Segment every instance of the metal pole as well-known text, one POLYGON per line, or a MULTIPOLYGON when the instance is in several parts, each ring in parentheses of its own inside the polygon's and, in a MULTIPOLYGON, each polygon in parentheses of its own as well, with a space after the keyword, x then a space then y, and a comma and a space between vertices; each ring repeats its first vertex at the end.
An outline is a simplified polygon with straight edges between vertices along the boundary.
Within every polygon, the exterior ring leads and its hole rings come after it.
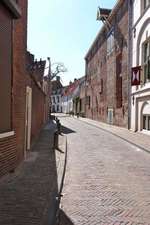
POLYGON ((132 128, 131 127, 131 75, 132 59, 132 1, 130 0, 128 0, 128 129, 132 128))
POLYGON ((47 57, 48 63, 49 63, 48 68, 48 96, 49 100, 48 102, 49 108, 49 116, 50 118, 51 110, 51 61, 50 57, 47 57))

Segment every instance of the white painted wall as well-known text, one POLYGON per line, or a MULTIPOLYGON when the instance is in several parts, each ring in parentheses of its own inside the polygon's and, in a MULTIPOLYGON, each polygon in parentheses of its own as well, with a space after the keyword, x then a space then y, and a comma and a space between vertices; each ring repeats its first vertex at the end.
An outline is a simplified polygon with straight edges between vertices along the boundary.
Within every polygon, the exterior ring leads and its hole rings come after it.
MULTIPOLYGON (((150 18, 150 6, 141 17, 141 0, 135 0, 133 4, 133 28, 132 33, 133 43, 132 62, 132 67, 139 66, 143 65, 142 64, 142 46, 143 42, 148 38, 146 37, 150 37, 150 24, 149 22, 142 33, 141 40, 138 46, 139 50, 139 55, 137 50, 137 46, 139 35, 143 26, 143 25, 148 18, 150 18), (138 58, 139 64, 137 64, 137 56, 138 58), (137 30, 136 31, 136 32, 133 31, 137 30), (135 32, 135 37, 134 35, 135 32)), ((148 101, 149 104, 150 96, 150 82, 145 84, 137 87, 132 87, 131 102, 131 129, 134 131, 138 131, 142 130, 142 124, 143 118, 142 113, 141 111, 144 103, 148 101), (134 102, 133 99, 133 95, 134 97, 134 102)), ((149 106, 150 108, 150 103, 149 106)))
POLYGON ((68 113, 72 112, 73 110, 73 100, 72 96, 64 96, 62 99, 62 112, 67 114, 68 113))
POLYGON ((61 112, 62 104, 62 96, 58 94, 54 95, 51 95, 51 100, 52 110, 54 106, 55 109, 55 112, 61 112), (59 106, 59 110, 57 110, 57 106, 59 106), (58 100, 59 97, 59 102, 58 100))

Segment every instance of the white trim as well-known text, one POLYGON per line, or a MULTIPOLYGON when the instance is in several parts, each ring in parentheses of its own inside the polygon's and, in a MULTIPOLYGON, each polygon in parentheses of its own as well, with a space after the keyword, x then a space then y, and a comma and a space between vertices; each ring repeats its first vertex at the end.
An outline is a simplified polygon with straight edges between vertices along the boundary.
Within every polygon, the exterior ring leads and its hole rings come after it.
POLYGON ((10 132, 1 133, 0 135, 0 139, 9 137, 14 135, 16 133, 14 131, 10 131, 10 132))
POLYGON ((142 133, 148 135, 150 135, 150 131, 148 130, 143 129, 141 132, 142 133))

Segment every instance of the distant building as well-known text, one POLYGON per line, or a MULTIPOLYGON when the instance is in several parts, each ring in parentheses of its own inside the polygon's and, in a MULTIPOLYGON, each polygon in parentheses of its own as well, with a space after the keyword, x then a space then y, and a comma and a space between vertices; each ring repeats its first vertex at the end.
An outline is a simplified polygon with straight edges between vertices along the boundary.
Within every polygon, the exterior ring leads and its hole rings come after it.
POLYGON ((150 0, 134 0, 133 3, 133 13, 132 36, 133 44, 132 55, 132 66, 133 70, 132 79, 136 78, 134 77, 136 76, 138 80, 139 78, 140 83, 133 83, 131 84, 136 86, 132 86, 131 97, 131 129, 134 131, 143 131, 147 133, 148 134, 150 134, 150 0))
POLYGON ((70 114, 74 114, 74 106, 73 101, 76 94, 77 89, 78 85, 78 80, 76 79, 74 79, 74 82, 70 82, 68 86, 64 87, 63 91, 62 100, 62 112, 65 113, 70 114))
POLYGON ((76 86, 76 87, 73 94, 73 111, 75 115, 81 116, 85 116, 85 77, 80 77, 82 78, 79 78, 77 83, 76 86))
POLYGON ((57 75, 56 80, 52 81, 52 86, 51 84, 52 89, 51 94, 51 112, 54 113, 61 113, 62 111, 62 93, 63 87, 60 81, 60 77, 58 76, 57 75))

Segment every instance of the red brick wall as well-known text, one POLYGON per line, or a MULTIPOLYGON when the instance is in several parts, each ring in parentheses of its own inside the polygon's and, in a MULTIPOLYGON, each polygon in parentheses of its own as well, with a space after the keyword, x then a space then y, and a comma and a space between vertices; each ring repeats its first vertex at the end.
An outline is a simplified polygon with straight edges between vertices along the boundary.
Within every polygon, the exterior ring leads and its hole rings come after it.
POLYGON ((89 80, 89 84, 86 90, 86 94, 87 96, 91 96, 91 106, 89 109, 89 106, 86 106, 86 116, 95 120, 103 121, 106 122, 107 118, 107 109, 106 105, 107 99, 107 86, 106 88, 107 83, 106 68, 107 68, 106 59, 106 42, 105 40, 99 48, 97 52, 94 56, 90 61, 88 65, 88 69, 92 72, 90 72, 89 80))
POLYGON ((22 14, 20 19, 15 21, 14 22, 13 43, 13 127, 16 134, 17 150, 17 158, 19 162, 23 159, 24 151, 25 128, 25 96, 26 90, 25 86, 26 86, 25 82, 26 76, 26 58, 27 36, 27 0, 20 0, 22 1, 18 1, 21 9, 22 14))
POLYGON ((14 134, 13 136, 12 136, 5 138, 1 138, 0 141, 0 176, 1 176, 15 169, 17 164, 18 164, 17 157, 16 142, 16 138, 14 134))
POLYGON ((44 109, 45 95, 43 93, 37 86, 34 82, 33 80, 32 85, 32 116, 31 133, 31 141, 34 141, 35 137, 36 138, 40 131, 44 123, 44 109))
MULTIPOLYGON (((102 30, 86 57, 86 70, 88 85, 86 89, 86 96, 91 96, 91 106, 86 105, 86 116, 95 120, 102 121, 108 123, 108 108, 113 108, 114 112, 113 124, 121 126, 127 127, 128 123, 128 17, 127 0, 120 2, 121 4, 115 15, 112 19, 111 22, 114 27, 115 38, 116 42, 113 52, 109 55, 107 53, 107 35, 108 31, 105 29, 102 30), (120 52, 122 56, 121 68, 122 82, 122 88, 119 89, 123 92, 121 93, 118 92, 116 70, 116 57, 120 52), (122 98, 122 103, 118 108, 117 101, 120 95, 122 98), (116 46, 119 42, 119 48, 116 46), (101 86, 101 79, 103 84, 101 86)), ((121 83, 121 79, 118 81, 121 83)))
POLYGON ((24 144, 25 114, 25 62, 25 58, 27 34, 27 0, 23 0, 19 2, 22 13, 22 19, 14 20, 13 27, 13 35, 12 42, 13 46, 12 51, 12 88, 12 129, 16 134, 12 136, 7 138, 1 138, 0 141, 0 176, 4 175, 10 171, 14 170, 19 163, 23 159, 24 149, 24 144))
MULTIPOLYGON (((47 122, 48 116, 48 109, 46 105, 47 101, 47 98, 42 89, 42 86, 39 86, 41 82, 38 83, 36 77, 38 77, 40 72, 41 80, 43 80, 42 76, 43 76, 44 71, 38 71, 38 69, 34 71, 30 70, 27 70, 26 73, 26 86, 29 86, 32 90, 32 106, 31 113, 32 111, 31 126, 31 142, 33 142, 35 140, 39 133, 43 125, 47 122)), ((32 58, 28 57, 32 55, 28 52, 27 54, 26 63, 28 66, 34 64, 34 57, 31 59, 32 58)))

